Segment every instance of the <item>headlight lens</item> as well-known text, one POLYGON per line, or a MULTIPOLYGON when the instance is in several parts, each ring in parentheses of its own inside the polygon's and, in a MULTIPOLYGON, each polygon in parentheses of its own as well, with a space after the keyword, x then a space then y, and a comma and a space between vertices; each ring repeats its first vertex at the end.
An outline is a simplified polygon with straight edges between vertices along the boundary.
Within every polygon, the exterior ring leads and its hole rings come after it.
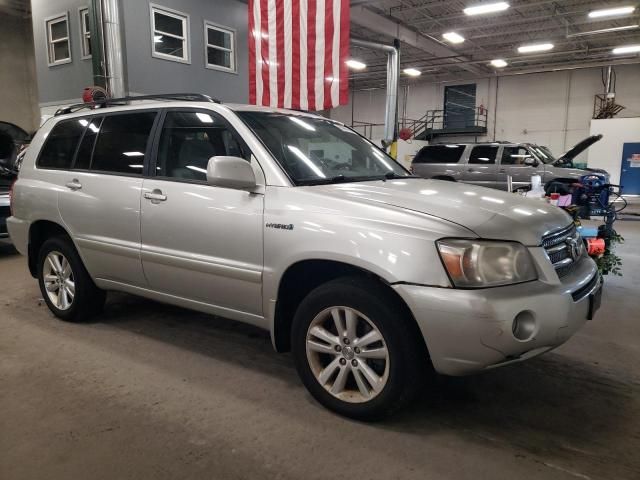
POLYGON ((437 246, 444 265, 455 287, 464 288, 482 288, 520 283, 537 279, 537 275, 533 260, 527 248, 516 242, 455 239, 444 239, 437 242, 437 246))

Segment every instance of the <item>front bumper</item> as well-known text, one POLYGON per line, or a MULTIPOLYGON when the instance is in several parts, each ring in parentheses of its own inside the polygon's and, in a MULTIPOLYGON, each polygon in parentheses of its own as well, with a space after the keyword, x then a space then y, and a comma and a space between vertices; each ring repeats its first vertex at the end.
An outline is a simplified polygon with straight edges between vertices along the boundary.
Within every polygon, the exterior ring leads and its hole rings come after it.
POLYGON ((426 342, 434 368, 440 373, 450 375, 465 375, 530 358, 555 348, 570 338, 586 321, 589 314, 590 295, 600 287, 601 281, 595 263, 589 258, 583 258, 571 273, 558 282, 538 281, 509 286, 484 289, 466 290, 399 284, 394 285, 394 289, 407 303, 417 321, 426 342), (532 336, 525 340, 519 340, 513 334, 513 320, 522 311, 528 311, 536 321, 532 336))

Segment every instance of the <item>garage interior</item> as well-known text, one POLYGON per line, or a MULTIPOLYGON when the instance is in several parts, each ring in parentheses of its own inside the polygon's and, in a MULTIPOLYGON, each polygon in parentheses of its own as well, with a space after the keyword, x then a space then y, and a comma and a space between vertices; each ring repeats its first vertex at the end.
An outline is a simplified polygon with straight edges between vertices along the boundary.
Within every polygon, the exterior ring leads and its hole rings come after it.
MULTIPOLYGON (((461 377, 436 376, 411 406, 380 422, 366 423, 344 418, 322 407, 306 390, 298 378, 291 353, 274 353, 269 332, 242 323, 111 291, 103 312, 94 320, 82 323, 61 322, 49 312, 36 281, 9 238, 0 238, 0 479, 134 478, 317 479, 344 477, 375 479, 639 479, 640 471, 640 170, 640 118, 640 5, 633 2, 596 0, 537 1, 350 0, 348 102, 316 112, 349 127, 390 152, 408 170, 420 149, 435 145, 490 144, 543 145, 558 157, 587 137, 601 134, 603 138, 571 159, 574 167, 605 170, 613 187, 614 230, 624 240, 615 244, 611 264, 602 262, 604 285, 600 310, 569 341, 542 356, 477 375, 461 377), (399 78, 395 91, 390 86, 389 48, 399 48, 399 78), (389 92, 396 94, 395 111, 390 111, 389 92)), ((112 0, 120 8, 122 87, 124 95, 196 92, 219 98, 224 103, 251 103, 250 44, 254 35, 249 26, 252 2, 237 0, 167 0, 126 2, 112 0), (162 49, 149 14, 155 9, 185 20, 180 57, 162 49), (223 48, 207 40, 210 28, 234 40, 223 48)), ((62 107, 82 102, 83 88, 99 84, 99 67, 86 18, 102 0, 0 0, 0 120, 32 135, 62 107), (48 29, 52 22, 64 22, 66 35, 55 40, 48 29)), ((0 200, 14 180, 9 169, 0 170, 0 200)), ((602 212, 581 221, 585 230, 605 224, 602 212)))

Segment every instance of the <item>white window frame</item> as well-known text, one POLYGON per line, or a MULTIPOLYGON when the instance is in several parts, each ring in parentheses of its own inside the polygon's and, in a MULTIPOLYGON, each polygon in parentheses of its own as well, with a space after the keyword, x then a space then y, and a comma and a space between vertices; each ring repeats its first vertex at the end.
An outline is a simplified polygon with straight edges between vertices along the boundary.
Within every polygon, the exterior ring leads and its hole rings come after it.
POLYGON ((159 5, 150 3, 151 48, 152 57, 176 62, 190 64, 190 17, 188 14, 159 5), (181 40, 183 44, 183 57, 178 57, 160 52, 156 52, 155 45, 155 35, 164 35, 181 40), (155 13, 181 20, 183 28, 183 36, 179 36, 161 31, 155 29, 155 13))
POLYGON ((70 32, 69 16, 68 11, 60 14, 51 16, 44 19, 47 58, 47 62, 49 67, 71 63, 72 61, 71 41, 70 32), (51 25, 65 21, 66 25, 67 33, 66 37, 54 40, 52 38, 51 29, 51 25), (54 44, 62 42, 67 42, 69 55, 68 58, 64 58, 60 60, 54 60, 54 44))
POLYGON ((91 34, 90 30, 86 30, 86 25, 84 19, 85 14, 89 21, 89 8, 86 6, 78 8, 79 22, 80 30, 79 28, 80 36, 81 54, 81 58, 84 60, 93 58, 90 52, 90 42, 91 34))
POLYGON ((222 71, 230 73, 237 73, 236 40, 236 30, 210 21, 204 20, 204 53, 205 67, 209 69, 222 71), (226 67, 209 63, 208 58, 208 48, 212 48, 230 53, 231 61, 231 68, 226 67), (208 31, 211 29, 231 35, 231 48, 226 48, 216 45, 209 44, 208 39, 208 31))

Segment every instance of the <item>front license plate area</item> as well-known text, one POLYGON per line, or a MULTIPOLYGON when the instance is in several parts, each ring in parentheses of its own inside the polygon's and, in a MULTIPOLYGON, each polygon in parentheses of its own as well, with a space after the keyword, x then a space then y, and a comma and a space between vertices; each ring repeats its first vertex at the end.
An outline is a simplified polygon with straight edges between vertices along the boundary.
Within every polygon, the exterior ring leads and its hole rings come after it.
POLYGON ((602 296, 602 283, 597 290, 593 293, 589 295, 589 310, 587 318, 589 320, 593 319, 596 311, 600 308, 601 304, 602 296))

